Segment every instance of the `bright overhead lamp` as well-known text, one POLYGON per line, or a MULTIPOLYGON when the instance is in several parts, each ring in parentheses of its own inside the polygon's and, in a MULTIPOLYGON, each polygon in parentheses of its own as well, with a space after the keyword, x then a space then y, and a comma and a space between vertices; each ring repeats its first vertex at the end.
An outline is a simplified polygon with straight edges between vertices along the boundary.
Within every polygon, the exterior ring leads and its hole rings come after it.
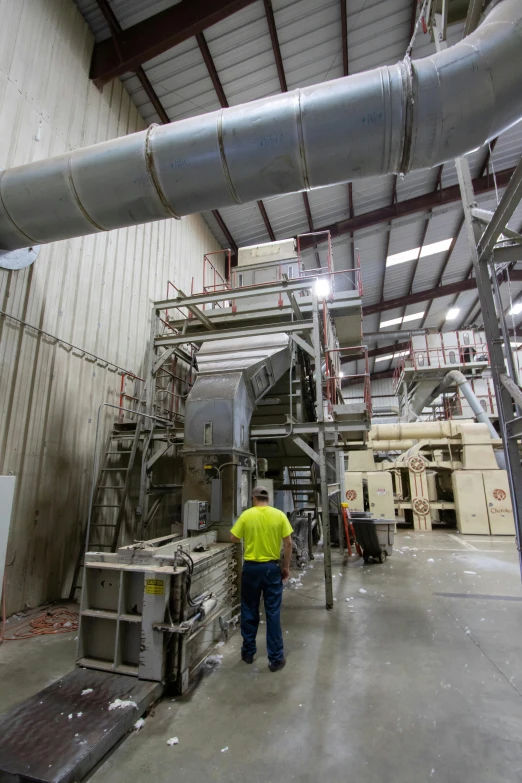
POLYGON ((380 323, 380 330, 389 326, 397 325, 422 318, 424 315, 424 311, 420 312, 401 317, 388 320, 380 323))
POLYGON ((509 312, 510 315, 517 315, 521 313, 522 311, 522 302, 520 302, 513 305, 509 312))
POLYGON ((455 320, 458 316, 460 312, 460 308, 450 308, 447 313, 446 318, 446 320, 455 320))
POLYGON ((404 350, 406 351, 401 351, 396 353, 382 356, 378 357, 375 358, 375 362, 377 362, 388 361, 396 358, 399 357, 405 356, 410 354, 410 350, 404 350))
POLYGON ((341 371, 340 370, 339 377, 342 378, 344 377, 344 373, 341 371))
POLYGON ((330 286, 328 278, 322 277, 317 279, 315 285, 315 293, 319 299, 325 299, 329 296, 330 292, 330 286))
POLYGON ((388 256, 386 260, 386 266, 391 266, 414 260, 436 254, 442 252, 447 251, 453 242, 453 238, 449 238, 444 240, 419 247, 406 251, 388 256))

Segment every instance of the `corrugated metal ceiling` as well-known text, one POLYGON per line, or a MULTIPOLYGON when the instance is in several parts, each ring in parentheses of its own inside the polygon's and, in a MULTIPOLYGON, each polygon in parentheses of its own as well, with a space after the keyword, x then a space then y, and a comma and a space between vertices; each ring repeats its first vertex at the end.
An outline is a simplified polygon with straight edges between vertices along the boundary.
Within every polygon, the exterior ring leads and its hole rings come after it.
MULTIPOLYGON (((425 245, 453 237, 461 225, 462 211, 458 203, 402 219, 355 232, 354 244, 360 251, 364 288, 364 305, 380 301, 463 279, 469 273, 470 257, 465 229, 461 231, 450 258, 445 252, 386 268, 384 256, 419 247, 428 218, 425 245)), ((207 29, 204 34, 228 103, 234 105, 281 92, 263 1, 259 0, 207 29)), ((272 4, 288 90, 343 76, 343 69, 340 1, 336 0, 273 0, 272 4)), ((412 20, 412 0, 346 0, 349 74, 401 60, 408 44, 412 20)), ((143 65, 144 69, 172 121, 218 109, 220 104, 197 43, 194 37, 143 65)), ((394 196, 400 201, 435 191, 439 174, 437 169, 412 172, 404 177, 373 178, 353 183, 353 206, 356 216, 391 204, 394 196)), ((302 194, 265 199, 264 206, 277 239, 309 230, 302 194)), ((257 204, 245 204, 219 210, 232 237, 239 246, 269 241, 267 230, 257 204)), ((308 193, 314 227, 322 227, 350 217, 348 185, 336 185, 308 193)), ((441 329, 448 307, 455 303, 465 318, 477 296, 471 291, 413 307, 413 311, 427 310, 422 326, 441 329)), ((145 4, 134 0, 108 0, 123 29, 174 4, 172 0, 154 0, 145 4)), ((515 167, 522 153, 522 122, 500 137, 492 154, 490 171, 515 167)), ((146 122, 159 121, 154 109, 134 74, 126 74, 122 80, 146 122)), ((109 30, 95 0, 75 0, 98 40, 109 37, 109 30)), ((352 252, 349 234, 333 240, 337 269, 351 264, 352 252)), ((428 35, 419 30, 413 49, 413 59, 432 54, 436 50, 428 35)), ((472 176, 481 175, 489 150, 483 148, 470 155, 472 176)), ((458 184, 453 161, 442 167, 441 187, 458 184)), ((203 216, 219 242, 225 247, 229 244, 212 213, 203 216)), ((447 36, 450 45, 462 38, 463 22, 450 25, 447 36)), ((379 329, 380 315, 365 318, 365 330, 379 329)), ((493 209, 497 199, 490 193, 479 198, 480 205, 493 209)), ((403 315, 411 310, 400 309, 382 313, 382 321, 403 315)), ((421 322, 403 324, 403 330, 420 327, 421 322)), ((512 223, 521 228, 522 213, 512 223)), ((378 363, 377 370, 386 369, 386 363, 378 363)))

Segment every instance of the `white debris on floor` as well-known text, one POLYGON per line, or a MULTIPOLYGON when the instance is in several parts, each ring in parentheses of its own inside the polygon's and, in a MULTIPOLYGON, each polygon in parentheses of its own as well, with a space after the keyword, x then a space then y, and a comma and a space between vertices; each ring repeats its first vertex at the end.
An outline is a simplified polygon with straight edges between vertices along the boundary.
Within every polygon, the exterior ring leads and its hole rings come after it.
POLYGON ((111 703, 110 703, 108 708, 110 712, 115 709, 123 709, 128 707, 132 707, 137 709, 137 705, 135 701, 131 700, 124 700, 117 698, 111 703))
POLYGON ((464 574, 469 575, 476 575, 476 572, 472 571, 464 571, 464 574))
POLYGON ((223 753, 227 751, 228 751, 229 747, 228 749, 228 746, 225 746, 225 747, 221 749, 222 754, 223 753))
POLYGON ((211 669, 215 668, 221 664, 223 660, 223 655, 218 654, 212 655, 207 657, 205 661, 205 667, 211 669))
POLYGON ((92 688, 88 688, 83 690, 82 689, 81 695, 83 696, 93 692, 93 690, 92 688))
POLYGON ((145 721, 143 718, 141 718, 137 720, 134 725, 134 729, 137 731, 142 730, 140 729, 144 727, 145 721))
POLYGON ((173 737, 166 741, 169 746, 173 746, 179 744, 179 742, 178 737, 173 737))
POLYGON ((360 588, 359 591, 359 593, 364 594, 368 593, 366 592, 368 591, 363 588, 360 588))
POLYGON ((73 718, 73 714, 72 713, 68 715, 68 719, 71 720, 73 718))
POLYGON ((78 718, 82 716, 83 714, 83 712, 78 712, 77 715, 78 718))

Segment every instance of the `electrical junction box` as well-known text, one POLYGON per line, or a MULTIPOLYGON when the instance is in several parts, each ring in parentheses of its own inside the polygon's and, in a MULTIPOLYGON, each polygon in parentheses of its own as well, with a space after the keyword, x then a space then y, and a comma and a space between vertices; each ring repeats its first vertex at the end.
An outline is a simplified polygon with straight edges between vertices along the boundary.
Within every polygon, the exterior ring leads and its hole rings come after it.
POLYGON ((190 500, 185 503, 184 510, 184 530, 200 532, 205 530, 209 523, 209 505, 206 501, 190 500))
POLYGON ((367 472, 368 491, 370 510, 375 518, 395 519, 395 513, 392 478, 391 473, 383 470, 378 472, 367 472))

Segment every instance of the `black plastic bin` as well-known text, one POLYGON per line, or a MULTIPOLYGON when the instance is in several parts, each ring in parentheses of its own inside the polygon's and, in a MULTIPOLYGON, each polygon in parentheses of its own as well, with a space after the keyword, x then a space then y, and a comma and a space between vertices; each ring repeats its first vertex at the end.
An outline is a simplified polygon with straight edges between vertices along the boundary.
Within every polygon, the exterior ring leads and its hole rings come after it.
POLYGON ((395 530, 395 520, 387 519, 377 519, 369 517, 359 517, 351 514, 351 521, 354 528, 357 541, 362 548, 364 561, 368 562, 370 558, 378 559, 381 563, 385 562, 387 556, 391 555, 393 551, 394 536, 395 530))

